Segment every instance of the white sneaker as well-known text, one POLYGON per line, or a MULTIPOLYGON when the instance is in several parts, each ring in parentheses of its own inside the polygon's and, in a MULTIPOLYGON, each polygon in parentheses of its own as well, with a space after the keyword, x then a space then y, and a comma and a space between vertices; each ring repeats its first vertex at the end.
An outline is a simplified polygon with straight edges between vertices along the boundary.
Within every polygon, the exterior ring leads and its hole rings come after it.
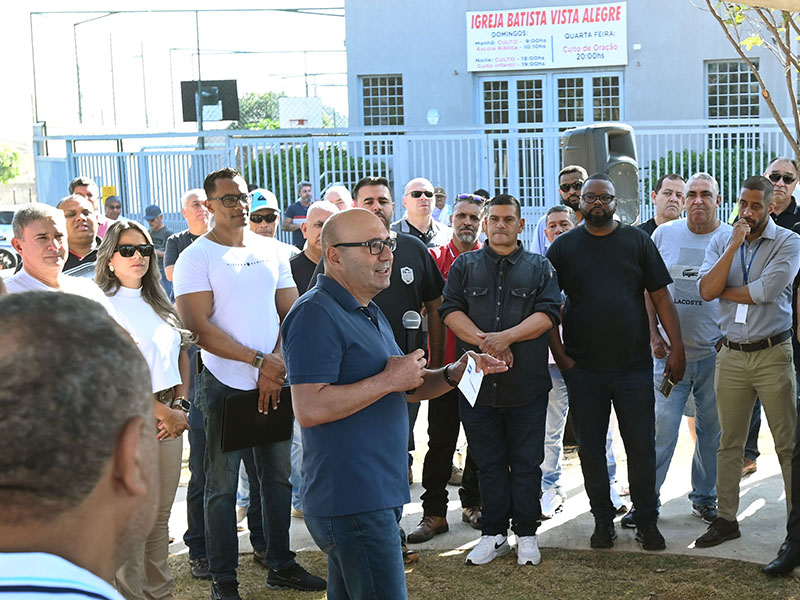
POLYGON ((627 512, 627 508, 615 487, 612 485, 610 488, 610 498, 615 510, 617 514, 622 514, 627 512))
POLYGON ((543 519, 551 519, 561 509, 564 501, 560 493, 554 488, 550 488, 545 490, 540 500, 541 510, 541 515, 543 519))
POLYGON ((529 536, 517 536, 517 561, 519 565, 538 565, 541 561, 541 556, 538 544, 538 539, 537 535, 533 535, 529 536))
POLYGON ((469 565, 480 565, 487 564, 496 558, 505 555, 510 551, 510 547, 505 536, 498 534, 493 536, 489 535, 485 535, 481 537, 478 543, 468 555, 465 562, 469 565))

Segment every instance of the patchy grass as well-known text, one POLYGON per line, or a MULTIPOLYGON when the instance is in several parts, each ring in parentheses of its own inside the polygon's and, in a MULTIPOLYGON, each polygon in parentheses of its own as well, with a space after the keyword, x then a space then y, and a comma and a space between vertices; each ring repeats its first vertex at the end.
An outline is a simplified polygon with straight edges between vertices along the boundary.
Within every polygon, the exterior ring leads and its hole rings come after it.
MULTIPOLYGON (((484 566, 465 567, 463 553, 422 551, 421 561, 407 569, 409 599, 461 600, 488 600, 542 598, 549 600, 629 599, 634 600, 800 600, 800 582, 797 578, 773 579, 764 576, 757 565, 733 560, 654 554, 546 549, 542 549, 543 563, 536 567, 518 567, 513 553, 484 566)), ((239 572, 240 592, 244 600, 272 597, 282 600, 316 600, 325 598, 324 594, 267 590, 265 586, 266 571, 246 555, 241 555, 239 572)), ((187 561, 184 555, 169 559, 177 580, 175 597, 180 600, 208 600, 210 583, 191 579, 187 561)), ((300 563, 315 574, 325 575, 326 558, 321 552, 304 552, 297 555, 300 563)))

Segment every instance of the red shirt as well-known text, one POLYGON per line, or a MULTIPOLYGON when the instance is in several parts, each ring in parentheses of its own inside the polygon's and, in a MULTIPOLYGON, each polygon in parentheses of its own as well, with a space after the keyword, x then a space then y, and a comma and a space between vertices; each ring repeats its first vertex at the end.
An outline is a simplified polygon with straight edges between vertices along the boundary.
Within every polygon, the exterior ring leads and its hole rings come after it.
MULTIPOLYGON (((451 266, 460 254, 452 240, 446 245, 428 249, 445 280, 447 280, 451 266)), ((448 365, 456 360, 456 337, 450 329, 446 329, 446 337, 444 361, 444 365, 448 365)), ((478 240, 471 250, 477 250, 482 248, 482 243, 478 240)))

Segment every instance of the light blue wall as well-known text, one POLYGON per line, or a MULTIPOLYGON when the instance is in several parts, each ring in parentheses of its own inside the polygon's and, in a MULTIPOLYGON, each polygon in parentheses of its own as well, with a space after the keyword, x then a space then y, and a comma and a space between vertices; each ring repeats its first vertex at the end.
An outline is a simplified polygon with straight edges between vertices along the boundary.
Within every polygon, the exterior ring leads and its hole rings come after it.
MULTIPOLYGON (((363 125, 359 74, 403 74, 404 83, 405 125, 410 128, 429 127, 426 118, 427 110, 436 107, 441 115, 437 129, 478 124, 477 92, 479 76, 466 71, 466 12, 544 6, 579 5, 580 1, 549 0, 545 3, 521 0, 497 0, 493 2, 442 0, 346 0, 346 37, 350 115, 350 124, 363 125)), ((705 61, 739 58, 712 16, 694 6, 690 0, 628 0, 628 65, 624 68, 624 121, 663 121, 705 119, 705 61), (641 50, 633 50, 633 44, 641 44, 641 50)), ((782 73, 772 55, 764 49, 754 49, 748 54, 761 57, 761 72, 783 109, 786 104, 782 73)), ((542 71, 496 71, 493 75, 517 75, 542 71)), ((761 102, 761 117, 770 117, 769 109, 761 102)))

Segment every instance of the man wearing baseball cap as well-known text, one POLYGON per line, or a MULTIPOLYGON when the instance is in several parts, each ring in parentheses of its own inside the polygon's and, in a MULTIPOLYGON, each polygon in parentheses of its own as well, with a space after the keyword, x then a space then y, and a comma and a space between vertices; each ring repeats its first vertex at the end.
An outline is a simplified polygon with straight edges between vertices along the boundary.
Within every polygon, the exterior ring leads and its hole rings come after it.
POLYGON ((435 203, 431 213, 433 218, 444 225, 450 225, 451 215, 449 206, 447 204, 447 197, 445 188, 436 186, 438 187, 434 187, 434 197, 435 203))
POLYGON ((269 190, 260 188, 254 190, 250 193, 251 199, 249 218, 249 227, 252 232, 265 237, 274 238, 279 247, 279 251, 287 260, 298 254, 301 250, 293 245, 282 242, 276 236, 278 230, 280 213, 277 197, 269 190))
POLYGON ((161 209, 158 205, 153 204, 145 208, 145 219, 148 224, 150 233, 158 260, 158 264, 161 275, 161 283, 169 297, 172 291, 172 282, 167 279, 164 269, 164 259, 167 239, 171 236, 173 232, 163 224, 163 213, 161 209))

